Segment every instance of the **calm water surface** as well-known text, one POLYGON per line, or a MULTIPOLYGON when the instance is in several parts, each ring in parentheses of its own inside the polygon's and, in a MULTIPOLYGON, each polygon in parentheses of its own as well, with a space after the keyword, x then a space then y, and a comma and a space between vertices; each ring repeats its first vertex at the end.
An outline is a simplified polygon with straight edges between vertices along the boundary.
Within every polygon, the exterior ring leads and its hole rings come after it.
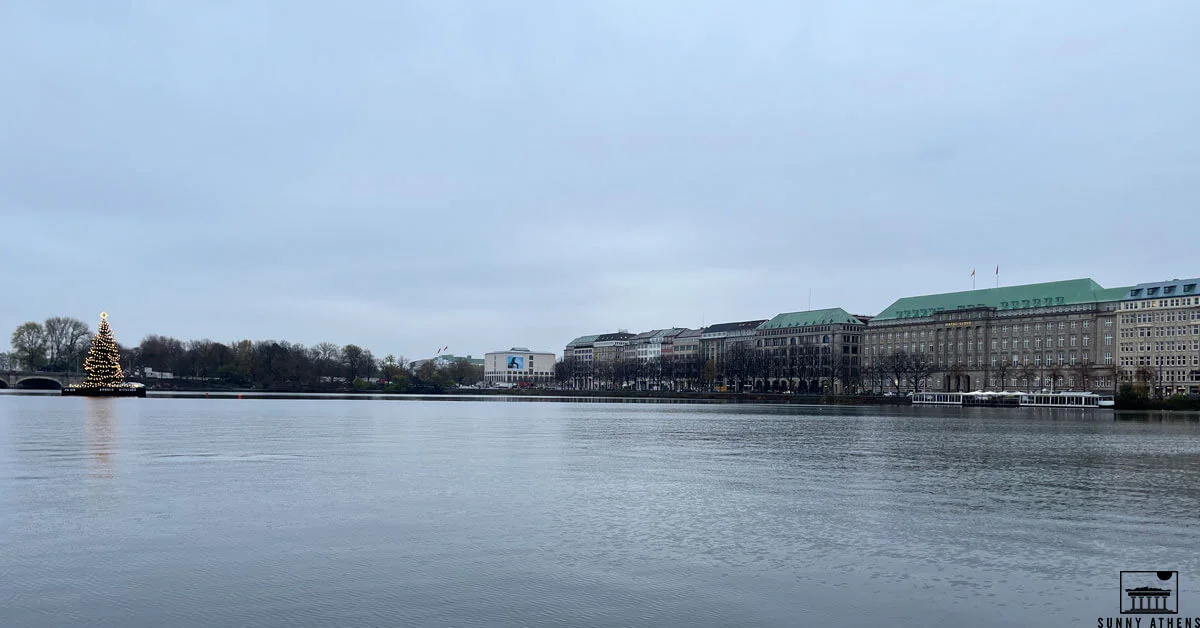
POLYGON ((1107 412, 976 409, 833 409, 762 406, 465 401, 98 399, 0 395, 0 626, 208 626, 548 625, 930 626, 1096 626, 1096 617, 1116 615, 1121 569, 1179 569, 1183 615, 1200 617, 1200 423, 1194 415, 1119 417, 1107 412))

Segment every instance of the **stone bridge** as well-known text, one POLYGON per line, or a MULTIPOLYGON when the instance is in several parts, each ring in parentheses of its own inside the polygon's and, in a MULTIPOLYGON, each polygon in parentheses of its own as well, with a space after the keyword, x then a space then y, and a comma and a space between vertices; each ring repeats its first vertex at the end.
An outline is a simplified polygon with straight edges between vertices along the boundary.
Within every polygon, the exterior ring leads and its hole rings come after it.
POLYGON ((60 389, 67 385, 76 385, 82 383, 85 377, 84 373, 49 372, 5 371, 0 373, 0 389, 60 389))

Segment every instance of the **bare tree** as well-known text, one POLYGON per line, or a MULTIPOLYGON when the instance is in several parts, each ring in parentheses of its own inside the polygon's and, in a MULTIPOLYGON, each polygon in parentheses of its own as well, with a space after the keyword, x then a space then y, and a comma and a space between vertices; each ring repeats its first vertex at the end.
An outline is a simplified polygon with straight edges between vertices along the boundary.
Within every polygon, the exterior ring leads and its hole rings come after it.
POLYGON ((1049 371, 1051 387, 1051 390, 1056 390, 1060 385, 1063 372, 1063 368, 1056 364, 1049 364, 1049 371))
POLYGON ((752 373, 752 357, 753 351, 745 343, 737 342, 727 351, 722 363, 726 365, 726 374, 734 383, 734 392, 742 392, 747 379, 752 373))
POLYGON ((883 358, 882 367, 891 380, 897 394, 900 394, 900 386, 905 382, 908 375, 911 371, 911 366, 910 357, 905 351, 897 351, 883 358))
POLYGON ((90 335, 90 330, 84 322, 70 317, 57 316, 46 319, 43 326, 47 353, 47 368, 54 370, 69 370, 73 365, 75 361, 81 358, 82 351, 90 335))
POLYGON ((1017 369, 1017 373, 1018 379, 1024 381, 1027 392, 1032 392, 1032 383, 1037 374, 1037 368, 1026 359, 1017 369))
POLYGON ((911 373, 914 393, 919 392, 920 382, 925 381, 928 387, 928 380, 934 373, 938 371, 938 367, 930 354, 923 352, 919 352, 908 355, 909 369, 911 373))
POLYGON ((1092 375, 1092 367, 1090 363, 1080 361, 1071 366, 1071 372, 1074 379, 1079 390, 1088 390, 1092 375))
POLYGON ((1005 359, 997 360, 997 365, 993 367, 993 371, 996 375, 999 382, 999 389, 1003 391, 1009 386, 1009 378, 1012 367, 1011 363, 1005 359))
POLYGON ((1119 391, 1120 381, 1127 376, 1124 370, 1118 363, 1114 362, 1102 368, 1102 372, 1111 377, 1112 385, 1112 389, 1114 396, 1119 391))
POLYGON ((1153 366, 1147 365, 1141 365, 1134 371, 1135 380, 1142 383, 1145 391, 1149 393, 1153 391, 1157 396, 1157 391, 1155 384, 1157 377, 1157 371, 1153 366))
POLYGON ((36 322, 27 322, 16 328, 11 337, 11 345, 17 361, 25 368, 29 370, 36 370, 44 367, 47 363, 47 343, 44 328, 36 322))
POLYGON ((714 380, 715 381, 717 374, 715 361, 710 358, 705 360, 703 363, 700 377, 700 381, 705 391, 711 391, 714 380))
POLYGON ((333 343, 327 342, 323 342, 312 347, 309 352, 320 377, 334 377, 341 376, 341 362, 342 352, 340 347, 333 343))
POLYGON ((887 375, 885 371, 876 361, 872 362, 861 368, 861 373, 871 392, 882 392, 884 388, 884 381, 887 375))

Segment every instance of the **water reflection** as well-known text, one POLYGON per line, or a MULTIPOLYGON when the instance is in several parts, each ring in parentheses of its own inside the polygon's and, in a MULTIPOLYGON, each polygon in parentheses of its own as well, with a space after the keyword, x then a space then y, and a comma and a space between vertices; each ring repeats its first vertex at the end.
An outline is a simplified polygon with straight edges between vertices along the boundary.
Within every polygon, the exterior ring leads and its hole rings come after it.
POLYGON ((91 477, 110 479, 114 476, 114 455, 117 447, 116 430, 119 416, 118 411, 118 399, 90 398, 85 400, 85 439, 91 477))
POLYGON ((1149 423, 1195 423, 1200 422, 1200 412, 1189 412, 1145 410, 1124 410, 1115 412, 1115 419, 1119 421, 1149 423))

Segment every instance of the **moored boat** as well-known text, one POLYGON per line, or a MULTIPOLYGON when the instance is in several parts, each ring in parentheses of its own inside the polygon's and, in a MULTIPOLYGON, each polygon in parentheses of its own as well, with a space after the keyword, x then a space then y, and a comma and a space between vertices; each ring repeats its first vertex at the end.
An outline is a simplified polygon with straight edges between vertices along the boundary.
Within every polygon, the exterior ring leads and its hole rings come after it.
POLYGON ((922 392, 914 394, 912 398, 913 405, 943 405, 1029 407, 1080 408, 1111 408, 1115 406, 1113 396, 1088 392, 1010 392, 1006 391, 994 392, 976 391, 974 392, 922 392))

